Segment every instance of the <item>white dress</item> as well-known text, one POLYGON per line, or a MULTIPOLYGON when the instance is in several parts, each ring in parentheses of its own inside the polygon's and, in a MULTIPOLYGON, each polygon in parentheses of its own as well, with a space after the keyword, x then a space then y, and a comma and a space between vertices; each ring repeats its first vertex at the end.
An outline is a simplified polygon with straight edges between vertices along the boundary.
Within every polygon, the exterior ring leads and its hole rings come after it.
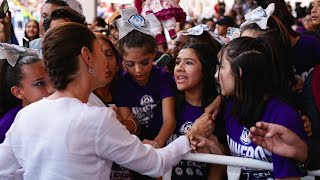
POLYGON ((87 180, 105 180, 110 178, 110 172, 112 161, 143 174, 154 177, 158 177, 162 175, 170 168, 178 163, 191 149, 187 137, 182 136, 172 143, 162 149, 154 149, 149 145, 145 145, 135 136, 130 134, 126 129, 116 118, 114 111, 108 108, 94 107, 81 102, 77 99, 71 98, 61 98, 54 100, 49 100, 45 98, 26 107, 19 112, 13 124, 7 134, 4 143, 0 145, 0 178, 4 179, 14 173, 18 169, 23 168, 25 172, 24 177, 25 180, 35 180, 39 179, 46 180, 68 179, 87 180))

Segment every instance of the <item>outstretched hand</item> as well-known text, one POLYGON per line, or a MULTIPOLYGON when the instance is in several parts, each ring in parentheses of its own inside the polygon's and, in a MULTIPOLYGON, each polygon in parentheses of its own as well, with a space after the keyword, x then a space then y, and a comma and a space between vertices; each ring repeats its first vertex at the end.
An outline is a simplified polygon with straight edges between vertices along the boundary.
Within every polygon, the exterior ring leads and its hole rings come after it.
POLYGON ((221 104, 222 106, 222 101, 223 97, 220 95, 218 96, 217 96, 213 102, 207 107, 205 109, 205 113, 208 114, 212 114, 212 118, 215 119, 217 116, 220 110, 221 104))
POLYGON ((212 134, 207 138, 197 135, 191 135, 190 138, 190 142, 193 152, 198 153, 217 154, 222 155, 223 153, 223 148, 221 144, 219 142, 216 136, 212 134))
POLYGON ((8 13, 3 19, 0 19, 0 42, 6 43, 10 41, 11 37, 11 13, 9 10, 8 13))
POLYGON ((257 122, 255 127, 251 127, 250 130, 249 138, 256 144, 274 153, 288 158, 292 158, 300 162, 304 162, 307 160, 308 150, 307 144, 302 140, 299 136, 289 129, 283 126, 276 124, 269 123, 263 122, 257 122))
POLYGON ((202 114, 194 123, 189 131, 186 135, 188 137, 193 134, 198 135, 205 137, 207 137, 212 134, 212 133, 214 130, 214 123, 211 114, 202 114))

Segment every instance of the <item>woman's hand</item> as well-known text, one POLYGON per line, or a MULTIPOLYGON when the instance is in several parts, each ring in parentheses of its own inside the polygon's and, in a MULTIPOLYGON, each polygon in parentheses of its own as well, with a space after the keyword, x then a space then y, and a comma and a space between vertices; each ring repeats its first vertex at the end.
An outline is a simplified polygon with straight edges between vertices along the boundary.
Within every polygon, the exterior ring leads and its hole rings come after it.
POLYGON ((219 143, 218 138, 214 135, 213 134, 209 136, 208 139, 204 137, 197 135, 191 135, 190 138, 191 147, 193 151, 194 152, 198 153, 217 154, 222 155, 224 151, 223 146, 219 143))
POLYGON ((10 42, 11 38, 11 13, 9 10, 8 13, 3 19, 0 19, 0 42, 5 43, 6 43, 10 42))
POLYGON ((211 114, 204 114, 198 118, 194 123, 191 128, 186 135, 188 137, 193 134, 194 135, 199 135, 205 137, 209 137, 207 136, 211 135, 214 130, 214 123, 211 114))

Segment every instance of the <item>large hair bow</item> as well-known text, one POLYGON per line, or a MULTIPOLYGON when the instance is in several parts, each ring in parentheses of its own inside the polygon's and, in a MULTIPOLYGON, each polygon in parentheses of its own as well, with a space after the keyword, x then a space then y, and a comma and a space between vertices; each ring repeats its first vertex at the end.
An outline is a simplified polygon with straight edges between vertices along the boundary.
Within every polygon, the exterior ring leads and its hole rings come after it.
POLYGON ((197 36, 202 35, 204 31, 207 31, 212 37, 213 38, 219 42, 219 43, 223 45, 227 43, 226 39, 224 37, 220 36, 212 31, 212 30, 208 25, 204 24, 199 24, 201 25, 198 25, 194 27, 190 28, 186 30, 183 30, 179 32, 180 34, 185 36, 192 35, 197 36))
POLYGON ((0 43, 0 60, 7 60, 8 63, 13 67, 15 66, 19 58, 23 56, 33 56, 38 57, 37 51, 34 49, 27 48, 16 45, 9 44, 5 43, 0 43))
POLYGON ((160 22, 153 13, 151 13, 145 16, 139 15, 136 8, 126 8, 128 9, 124 9, 120 10, 121 18, 116 21, 116 24, 119 30, 119 39, 123 38, 125 36, 130 32, 133 30, 137 30, 143 33, 153 36, 156 34, 152 32, 157 28, 162 26, 160 22))
POLYGON ((244 15, 246 21, 245 22, 241 24, 240 29, 244 29, 242 28, 249 24, 256 23, 260 28, 264 30, 268 28, 267 25, 268 20, 271 15, 272 15, 275 10, 275 5, 276 4, 272 3, 271 4, 270 3, 266 9, 264 9, 260 6, 246 14, 245 13, 245 17, 244 15))

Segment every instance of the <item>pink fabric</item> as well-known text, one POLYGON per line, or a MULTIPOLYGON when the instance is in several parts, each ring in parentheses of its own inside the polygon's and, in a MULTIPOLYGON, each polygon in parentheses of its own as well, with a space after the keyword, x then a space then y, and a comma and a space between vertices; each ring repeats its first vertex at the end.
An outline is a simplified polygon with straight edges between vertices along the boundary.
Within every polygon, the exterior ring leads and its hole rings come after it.
POLYGON ((175 17, 175 18, 177 22, 181 22, 181 23, 186 21, 186 13, 180 8, 172 8, 170 9, 165 9, 156 13, 155 13, 151 11, 147 11, 146 14, 153 13, 154 13, 157 18, 161 21, 161 20, 165 20, 169 19, 173 17, 175 17))
POLYGON ((319 111, 320 111, 320 65, 319 65, 315 66, 315 67, 313 71, 312 80, 311 84, 313 96, 314 96, 315 102, 319 111))
POLYGON ((139 14, 141 14, 142 10, 142 0, 134 0, 134 5, 136 8, 139 14))
POLYGON ((177 0, 146 0, 146 1, 142 9, 142 14, 145 14, 154 13, 157 18, 161 21, 161 20, 165 20, 175 17, 177 22, 184 22, 186 18, 186 14, 182 9, 179 4, 177 0))

